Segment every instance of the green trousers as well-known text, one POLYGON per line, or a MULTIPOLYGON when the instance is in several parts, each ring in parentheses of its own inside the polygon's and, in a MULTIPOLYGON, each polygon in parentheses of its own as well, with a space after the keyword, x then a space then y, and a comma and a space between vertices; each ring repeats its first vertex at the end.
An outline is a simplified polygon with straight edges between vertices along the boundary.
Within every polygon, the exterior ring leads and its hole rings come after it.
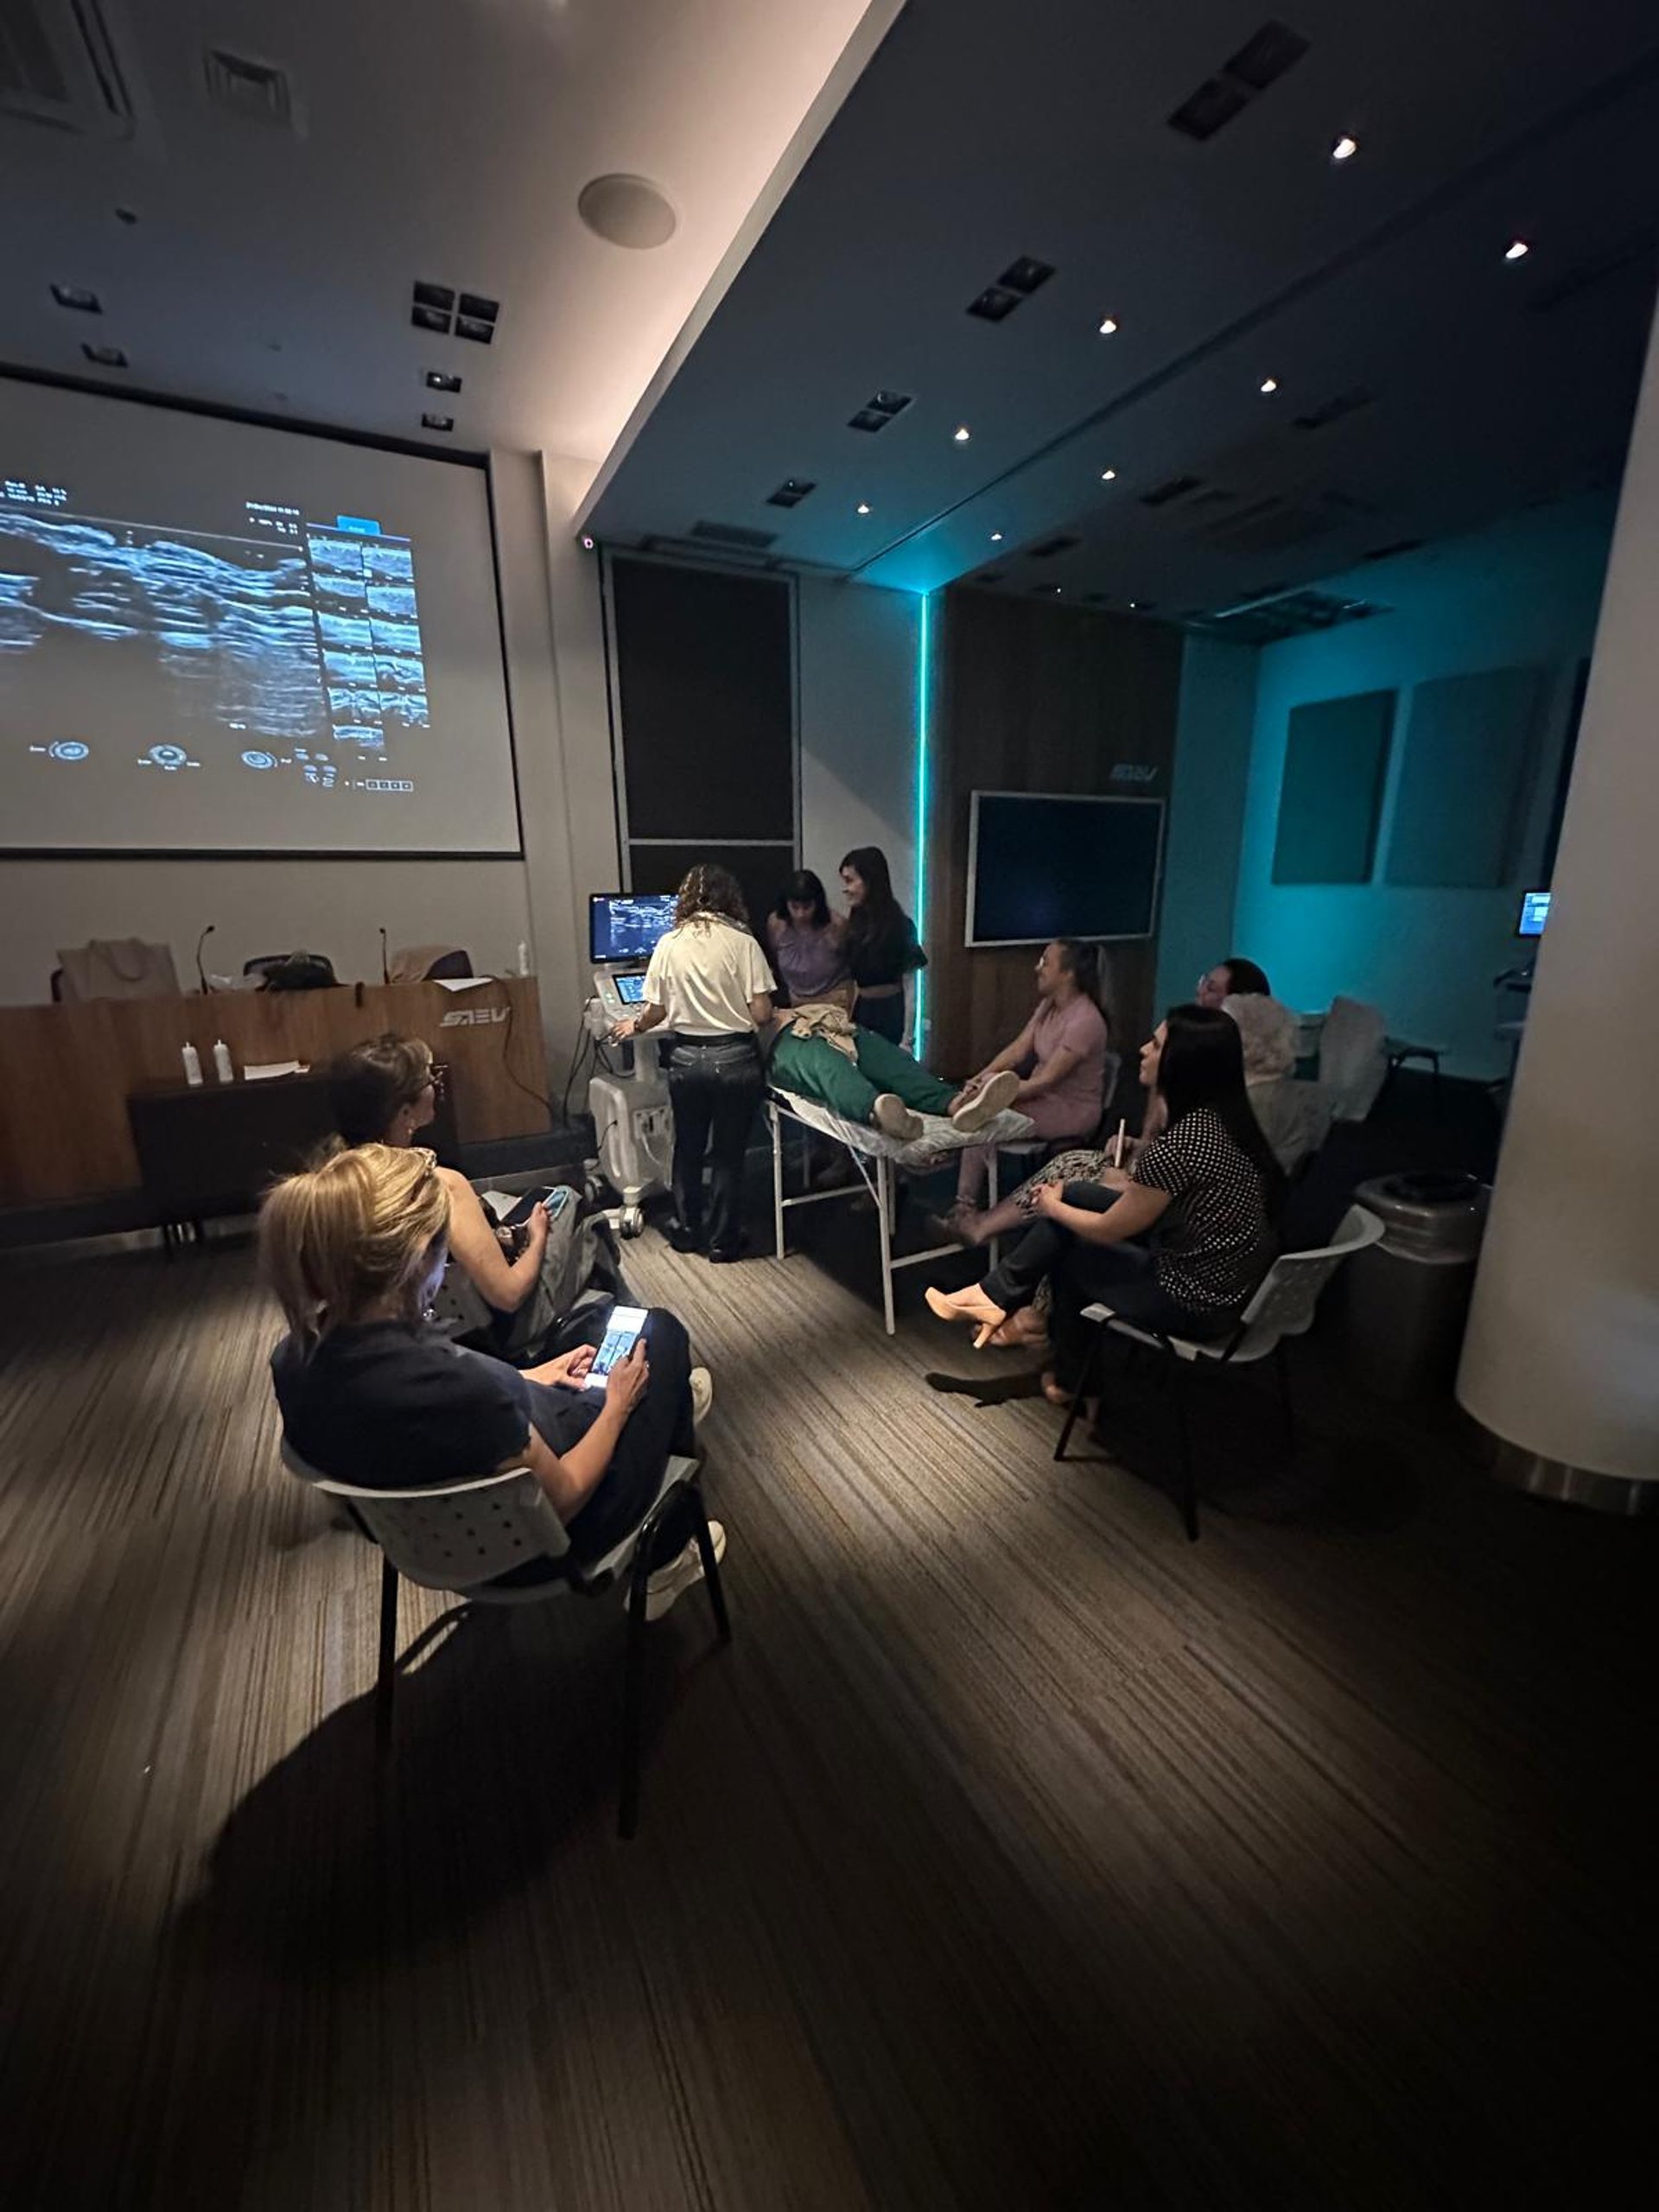
POLYGON ((788 1029, 779 1033, 770 1057, 770 1078, 777 1086, 823 1104, 846 1121, 866 1125, 878 1095, 892 1093, 916 1112, 944 1116, 959 1089, 931 1074, 904 1050, 862 1026, 854 1028, 856 1063, 819 1038, 801 1037, 788 1029))

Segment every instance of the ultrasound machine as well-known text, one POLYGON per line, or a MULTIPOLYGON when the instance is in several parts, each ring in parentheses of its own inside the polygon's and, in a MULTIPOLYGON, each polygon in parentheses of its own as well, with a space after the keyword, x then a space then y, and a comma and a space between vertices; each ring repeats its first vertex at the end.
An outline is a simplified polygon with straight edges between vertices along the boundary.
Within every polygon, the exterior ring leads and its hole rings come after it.
MULTIPOLYGON (((673 1125, 666 1084, 659 1065, 658 1037, 652 1033, 625 1046, 622 1071, 596 1076, 589 1083, 588 1102, 597 1135, 597 1166, 621 1199, 616 1225, 625 1236, 637 1236, 643 1226, 642 1202, 669 1189, 673 1125)), ((589 949, 594 995, 584 1010, 585 1025, 597 1041, 606 1039, 616 1024, 643 1007, 646 964, 658 941, 673 925, 675 894, 593 893, 589 901, 589 949)))

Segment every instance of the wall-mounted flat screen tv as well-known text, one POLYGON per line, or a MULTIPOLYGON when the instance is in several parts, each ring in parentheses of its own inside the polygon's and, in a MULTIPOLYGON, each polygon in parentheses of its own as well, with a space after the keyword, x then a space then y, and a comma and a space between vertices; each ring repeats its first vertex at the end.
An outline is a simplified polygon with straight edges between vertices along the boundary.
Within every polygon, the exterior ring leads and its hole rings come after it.
POLYGON ((1041 944, 1058 937, 1125 940, 1148 938, 1155 927, 1166 808, 1162 799, 982 791, 972 792, 965 944, 970 947, 1041 944))

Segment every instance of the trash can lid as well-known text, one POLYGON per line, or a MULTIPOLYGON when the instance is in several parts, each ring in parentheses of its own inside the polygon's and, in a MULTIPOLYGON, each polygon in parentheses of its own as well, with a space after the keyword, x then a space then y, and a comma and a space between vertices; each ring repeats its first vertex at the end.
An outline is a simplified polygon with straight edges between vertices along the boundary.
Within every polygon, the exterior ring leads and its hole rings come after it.
POLYGON ((1473 1175, 1433 1171, 1409 1171, 1377 1178, 1361 1185, 1355 1192, 1356 1202, 1376 1214, 1385 1225, 1382 1249, 1413 1257, 1444 1262, 1472 1258, 1478 1250, 1484 1225, 1487 1192, 1484 1185, 1473 1175))

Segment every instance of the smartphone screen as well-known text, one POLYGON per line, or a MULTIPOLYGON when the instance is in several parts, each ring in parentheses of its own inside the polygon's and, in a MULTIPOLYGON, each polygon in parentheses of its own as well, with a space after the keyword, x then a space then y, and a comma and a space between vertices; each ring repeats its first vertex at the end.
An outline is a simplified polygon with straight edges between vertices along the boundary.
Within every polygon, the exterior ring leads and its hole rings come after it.
POLYGON ((602 1342, 582 1387, 603 1389, 613 1364, 627 1356, 640 1335, 647 1318, 646 1309, 618 1306, 612 1310, 602 1342))

